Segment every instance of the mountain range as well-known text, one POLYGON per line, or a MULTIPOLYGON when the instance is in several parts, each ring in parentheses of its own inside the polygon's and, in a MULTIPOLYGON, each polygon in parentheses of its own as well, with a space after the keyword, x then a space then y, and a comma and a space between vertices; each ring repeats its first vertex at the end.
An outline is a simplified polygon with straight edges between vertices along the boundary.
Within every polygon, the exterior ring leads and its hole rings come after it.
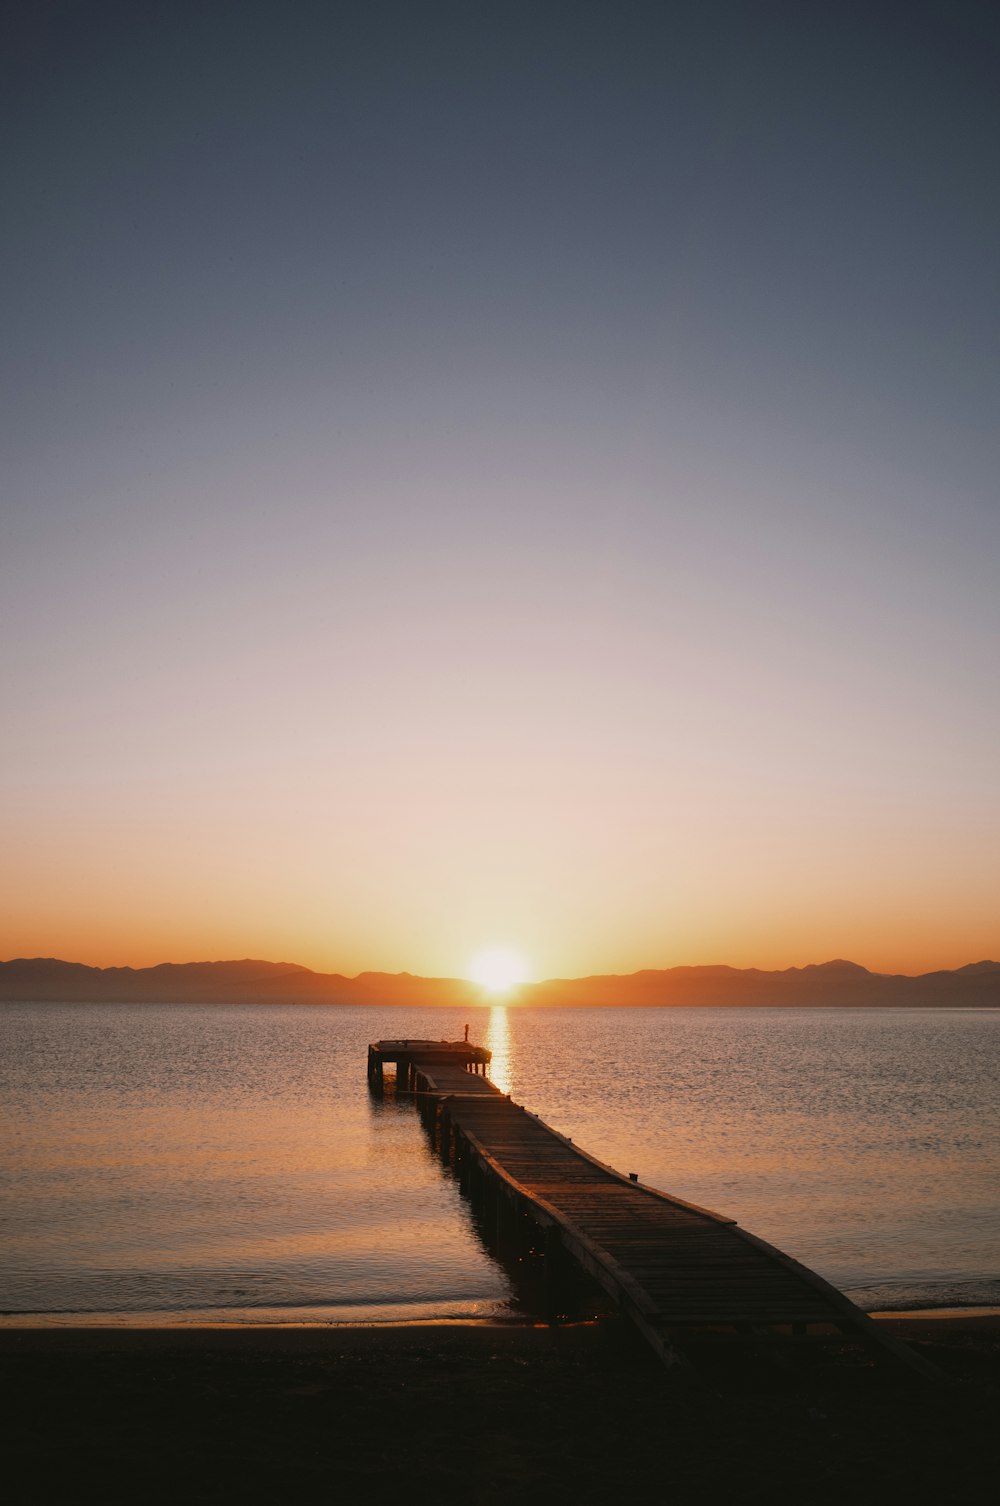
MULTIPOLYGON (((875 973, 850 961, 836 960, 817 965, 773 971, 715 966, 689 966, 532 983, 512 991, 506 1002, 539 1006, 863 1006, 1000 1007, 1000 963, 991 960, 915 976, 875 973)), ((98 968, 51 958, 0 961, 0 1001, 99 1002, 236 1002, 430 1006, 435 1005, 473 1006, 494 1001, 478 985, 463 979, 367 972, 354 977, 316 972, 297 964, 252 960, 161 964, 150 968, 98 968)))

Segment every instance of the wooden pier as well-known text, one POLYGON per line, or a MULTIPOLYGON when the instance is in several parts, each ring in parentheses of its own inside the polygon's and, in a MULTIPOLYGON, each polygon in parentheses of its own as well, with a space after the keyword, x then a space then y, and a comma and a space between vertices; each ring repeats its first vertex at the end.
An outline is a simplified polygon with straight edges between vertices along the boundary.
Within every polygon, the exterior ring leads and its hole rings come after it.
MULTIPOLYGON (((414 1091, 417 1063, 423 1066, 453 1067, 465 1074, 486 1074, 492 1055, 490 1050, 465 1041, 461 1042, 436 1041, 416 1039, 399 1039, 381 1041, 370 1045, 368 1051, 368 1083, 376 1088, 382 1086, 384 1064, 395 1063, 397 1090, 414 1091)), ((497 1090, 489 1084, 489 1091, 496 1094, 497 1090)))
POLYGON ((412 1092, 429 1134, 492 1230, 499 1249, 512 1251, 519 1241, 544 1244, 547 1262, 554 1267, 568 1255, 613 1299, 667 1364, 684 1363, 683 1337, 720 1331, 753 1338, 802 1338, 834 1331, 852 1335, 929 1377, 940 1378, 932 1366, 889 1334, 821 1277, 726 1217, 639 1183, 604 1165, 499 1091, 486 1075, 492 1053, 468 1042, 378 1041, 368 1047, 368 1079, 373 1092, 382 1091, 384 1063, 396 1062, 398 1091, 412 1092))

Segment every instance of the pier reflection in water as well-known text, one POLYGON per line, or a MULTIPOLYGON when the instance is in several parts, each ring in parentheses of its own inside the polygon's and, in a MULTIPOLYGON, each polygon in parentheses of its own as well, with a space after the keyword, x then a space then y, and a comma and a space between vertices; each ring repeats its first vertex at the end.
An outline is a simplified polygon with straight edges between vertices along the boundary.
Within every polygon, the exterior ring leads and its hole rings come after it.
POLYGON ((555 1321, 571 1312, 571 1272, 598 1284, 667 1364, 683 1363, 692 1334, 767 1332, 771 1340, 849 1334, 855 1341, 926 1375, 934 1373, 919 1356, 891 1337, 829 1283, 725 1217, 644 1187, 594 1160, 501 1092, 481 1074, 490 1051, 467 1040, 463 1042, 389 1039, 369 1045, 367 1077, 373 1093, 384 1090, 383 1062, 397 1062, 398 1090, 411 1095, 432 1146, 458 1181, 501 1260, 533 1268, 542 1255, 543 1297, 539 1315, 555 1321))

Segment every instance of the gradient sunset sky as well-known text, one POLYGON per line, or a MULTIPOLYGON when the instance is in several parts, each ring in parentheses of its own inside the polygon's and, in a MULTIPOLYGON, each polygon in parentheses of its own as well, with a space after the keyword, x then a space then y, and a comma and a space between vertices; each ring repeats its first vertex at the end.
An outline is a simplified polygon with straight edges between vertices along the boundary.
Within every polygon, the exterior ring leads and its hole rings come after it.
POLYGON ((349 973, 369 968, 455 975, 489 942, 521 947, 538 977, 712 962, 775 968, 845 955, 876 969, 912 972, 1000 955, 1000 186, 1000 28, 996 6, 961 3, 357 3, 35 3, 8 6, 0 76, 3 205, 0 586, 3 716, 0 956, 54 955, 106 965, 254 955, 349 973))

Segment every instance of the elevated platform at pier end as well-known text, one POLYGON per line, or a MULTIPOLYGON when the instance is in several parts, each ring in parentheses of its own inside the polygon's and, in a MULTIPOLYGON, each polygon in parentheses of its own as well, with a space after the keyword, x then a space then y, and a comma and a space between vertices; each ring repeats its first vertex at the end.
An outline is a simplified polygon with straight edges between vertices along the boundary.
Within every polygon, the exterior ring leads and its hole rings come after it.
POLYGON ((417 1064, 453 1069, 461 1073, 467 1091, 469 1087, 468 1079, 470 1075, 479 1080, 482 1091, 496 1095, 496 1088, 483 1081, 492 1058, 491 1050, 465 1041, 456 1042, 415 1039, 390 1039, 371 1043, 368 1049, 368 1082, 376 1086, 382 1083, 384 1066, 391 1063, 396 1065, 397 1086, 407 1090, 413 1090, 413 1076, 417 1064))
POLYGON ((797 1338, 833 1331, 851 1334, 929 1377, 938 1378, 935 1370, 819 1276, 726 1217, 647 1186, 603 1164, 502 1093, 486 1078, 491 1052, 467 1042, 379 1041, 369 1047, 368 1075, 373 1091, 382 1090, 384 1063, 397 1063, 397 1090, 412 1092, 425 1124, 443 1158, 455 1168, 464 1192, 475 1203, 499 1250, 513 1252, 518 1241, 537 1243, 537 1230, 542 1230, 547 1262, 571 1256, 630 1319, 666 1363, 683 1363, 684 1334, 718 1330, 758 1339, 773 1336, 797 1338))

